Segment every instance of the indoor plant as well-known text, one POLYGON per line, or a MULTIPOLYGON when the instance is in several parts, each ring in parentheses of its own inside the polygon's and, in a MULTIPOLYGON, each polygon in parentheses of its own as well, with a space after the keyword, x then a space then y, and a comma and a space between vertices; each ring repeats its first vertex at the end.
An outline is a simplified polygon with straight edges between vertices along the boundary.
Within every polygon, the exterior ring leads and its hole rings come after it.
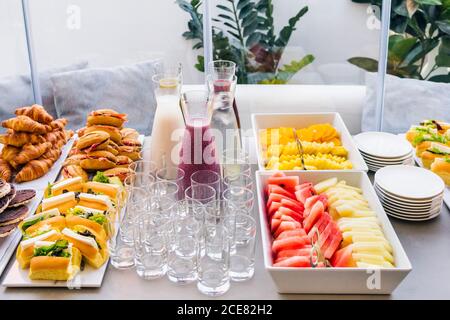
MULTIPOLYGON (((392 6, 390 28, 392 33, 389 38, 389 47, 387 72, 400 77, 450 83, 450 72, 446 69, 450 67, 450 0, 392 0, 392 6), (433 50, 437 53, 434 61, 427 58, 433 50)), ((376 72, 378 67, 378 60, 364 57, 354 57, 347 60, 351 63, 368 71, 376 72)), ((354 2, 371 4, 381 8, 382 0, 351 0, 354 2)))
MULTIPOLYGON (((278 35, 275 32, 273 14, 273 5, 272 0, 219 0, 217 7, 218 15, 212 19, 215 23, 213 30, 213 58, 234 61, 237 65, 238 83, 258 83, 279 84, 286 83, 300 70, 314 61, 314 56, 309 54, 300 59, 281 66, 280 61, 285 48, 288 44, 292 33, 296 30, 296 26, 302 16, 308 12, 308 6, 303 7, 296 15, 291 18, 286 26, 282 28, 278 35)), ((177 0, 177 4, 185 11, 190 14, 191 19, 188 23, 188 31, 182 34, 185 39, 194 40, 193 50, 203 48, 203 33, 202 14, 200 8, 202 1, 198 0, 185 1, 177 0)), ((199 71, 204 71, 204 57, 200 54, 197 58, 198 62, 195 66, 199 71)))

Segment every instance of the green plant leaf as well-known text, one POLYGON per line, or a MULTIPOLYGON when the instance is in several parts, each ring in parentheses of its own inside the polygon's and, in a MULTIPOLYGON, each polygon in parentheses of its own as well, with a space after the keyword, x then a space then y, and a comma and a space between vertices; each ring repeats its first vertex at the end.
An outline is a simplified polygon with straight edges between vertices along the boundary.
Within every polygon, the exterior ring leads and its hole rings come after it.
POLYGON ((450 19, 445 20, 437 21, 435 22, 439 29, 443 32, 449 35, 450 35, 450 19))
POLYGON ((409 38, 405 38, 396 35, 389 38, 389 46, 388 59, 395 65, 400 65, 414 46, 415 46, 418 40, 413 37, 409 38))
POLYGON ((295 74, 308 65, 312 63, 315 59, 313 55, 309 54, 304 57, 300 60, 296 61, 292 61, 288 64, 284 65, 278 71, 276 78, 285 81, 283 82, 288 82, 295 74))
POLYGON ((236 7, 237 10, 239 11, 244 7, 250 3, 251 3, 251 0, 242 0, 238 1, 238 3, 236 7))
POLYGON ((428 81, 439 82, 446 83, 450 83, 450 73, 446 74, 448 75, 437 75, 429 78, 428 81))
POLYGON ((204 72, 204 56, 199 55, 198 57, 197 55, 197 64, 196 62, 195 67, 198 71, 203 72, 204 72))
POLYGON ((403 67, 416 62, 422 59, 430 52, 437 47, 440 43, 438 39, 427 39, 423 41, 418 43, 417 43, 413 49, 409 51, 409 52, 406 56, 403 61, 400 65, 400 67, 403 67))
POLYGON ((354 65, 365 70, 369 72, 377 72, 378 70, 378 61, 374 59, 365 57, 355 57, 348 59, 348 63, 349 62, 354 65))
POLYGON ((275 42, 275 45, 279 47, 283 47, 287 46, 288 43, 293 32, 294 31, 296 30, 295 27, 300 18, 308 12, 308 6, 305 6, 293 17, 290 19, 288 25, 283 28, 282 29, 278 37, 275 42))
POLYGON ((442 5, 442 4, 441 0, 414 0, 417 4, 424 5, 442 5))
POLYGON ((255 32, 250 35, 249 36, 246 41, 246 46, 251 48, 252 46, 256 44, 261 40, 262 36, 262 34, 258 32, 255 32))
POLYGON ((234 13, 233 12, 229 7, 222 5, 220 5, 220 4, 216 6, 217 8, 230 13, 234 13))
POLYGON ((441 43, 438 54, 435 59, 436 65, 439 67, 450 67, 450 37, 448 36, 442 38, 441 43))
POLYGON ((218 17, 222 18, 226 20, 228 20, 234 22, 235 20, 231 17, 229 15, 223 14, 218 14, 218 17))

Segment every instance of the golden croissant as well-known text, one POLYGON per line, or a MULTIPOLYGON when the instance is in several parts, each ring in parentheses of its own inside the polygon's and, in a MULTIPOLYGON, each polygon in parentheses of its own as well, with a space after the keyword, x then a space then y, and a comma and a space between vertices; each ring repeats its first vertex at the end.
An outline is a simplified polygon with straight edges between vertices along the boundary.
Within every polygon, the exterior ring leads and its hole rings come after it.
POLYGON ((15 180, 17 183, 29 181, 37 179, 45 175, 51 168, 55 161, 59 158, 61 151, 58 149, 50 149, 39 158, 31 161, 24 166, 16 175, 15 180))
POLYGON ((51 126, 42 124, 26 116, 20 115, 14 118, 11 118, 2 122, 2 126, 19 132, 26 132, 40 134, 44 134, 51 131, 51 126))
POLYGON ((54 130, 64 130, 64 129, 68 122, 67 119, 63 118, 59 118, 51 122, 50 125, 54 130))
POLYGON ((7 145, 5 145, 2 150, 1 155, 2 158, 9 163, 12 167, 17 168, 17 164, 15 163, 15 159, 19 153, 20 153, 21 149, 13 146, 7 145))
POLYGON ((16 132, 10 129, 5 134, 1 134, 0 137, 0 143, 17 147, 21 147, 24 145, 29 143, 33 144, 37 144, 42 143, 46 141, 44 136, 32 133, 22 132, 16 132))
POLYGON ((43 155, 46 151, 52 147, 52 144, 49 142, 43 142, 45 143, 37 144, 38 145, 28 144, 23 146, 22 149, 17 155, 13 161, 14 165, 12 166, 17 167, 19 165, 27 163, 32 160, 36 159, 43 155))
POLYGON ((36 104, 31 106, 27 107, 18 108, 15 112, 16 115, 19 116, 21 115, 29 117, 34 120, 40 123, 46 124, 50 124, 53 120, 53 117, 41 106, 36 104))
POLYGON ((11 180, 12 174, 12 169, 8 162, 5 160, 1 158, 0 159, 0 178, 8 182, 11 180))

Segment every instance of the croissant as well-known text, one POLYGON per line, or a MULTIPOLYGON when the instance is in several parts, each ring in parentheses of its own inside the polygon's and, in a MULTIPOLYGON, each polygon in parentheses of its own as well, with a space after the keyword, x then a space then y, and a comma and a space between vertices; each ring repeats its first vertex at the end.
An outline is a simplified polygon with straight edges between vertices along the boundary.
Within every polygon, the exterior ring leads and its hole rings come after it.
POLYGON ((7 161, 1 158, 0 159, 0 178, 8 182, 11 180, 12 172, 12 168, 7 161))
POLYGON ((11 118, 2 122, 2 127, 11 129, 15 131, 23 132, 27 132, 39 134, 44 134, 51 131, 51 127, 47 125, 42 124, 26 116, 20 115, 15 118, 11 118))
POLYGON ((43 142, 45 143, 37 144, 38 145, 28 144, 24 145, 22 149, 17 155, 13 161, 11 161, 14 165, 12 166, 17 167, 19 165, 27 163, 32 160, 36 159, 43 155, 49 149, 53 146, 50 142, 43 142))
POLYGON ((12 167, 16 168, 15 158, 16 158, 19 153, 20 153, 21 149, 13 146, 7 145, 5 145, 2 150, 1 155, 2 158, 9 163, 12 167))
POLYGON ((46 124, 50 124, 53 120, 53 117, 41 106, 36 104, 28 107, 23 107, 16 110, 15 113, 17 116, 24 115, 22 116, 27 116, 36 121, 40 123, 46 124))
POLYGON ((63 140, 64 144, 66 141, 66 136, 65 132, 57 130, 58 131, 53 131, 46 134, 45 137, 46 140, 54 145, 59 142, 57 141, 63 140))
POLYGON ((48 159, 53 161, 54 162, 59 158, 61 154, 61 150, 58 148, 51 148, 38 159, 48 159))
POLYGON ((11 145, 17 147, 21 147, 26 144, 30 143, 33 144, 37 144, 42 143, 46 141, 44 136, 36 134, 24 132, 13 132, 15 131, 9 129, 6 134, 1 134, 0 137, 0 143, 4 144, 5 145, 11 145))
POLYGON ((63 118, 59 118, 51 122, 50 125, 54 130, 64 130, 64 129, 68 122, 67 119, 63 118))
POLYGON ((60 149, 51 148, 39 158, 31 161, 24 166, 16 175, 15 180, 17 183, 29 181, 37 179, 43 176, 50 170, 54 163, 59 157, 61 153, 60 149))

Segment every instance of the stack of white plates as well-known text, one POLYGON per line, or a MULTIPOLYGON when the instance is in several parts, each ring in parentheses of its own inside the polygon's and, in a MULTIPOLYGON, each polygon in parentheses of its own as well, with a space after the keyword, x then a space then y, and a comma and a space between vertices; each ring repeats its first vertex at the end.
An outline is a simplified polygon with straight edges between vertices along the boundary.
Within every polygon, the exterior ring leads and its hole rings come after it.
POLYGON ((413 151, 411 146, 407 140, 396 135, 383 132, 365 132, 354 136, 354 140, 370 171, 376 171, 384 167, 395 165, 414 165, 413 151))
POLYGON ((374 186, 380 200, 387 214, 400 219, 412 221, 425 221, 436 217, 440 214, 443 201, 443 194, 445 185, 440 177, 428 170, 418 167, 403 165, 384 167, 376 172, 374 186))

